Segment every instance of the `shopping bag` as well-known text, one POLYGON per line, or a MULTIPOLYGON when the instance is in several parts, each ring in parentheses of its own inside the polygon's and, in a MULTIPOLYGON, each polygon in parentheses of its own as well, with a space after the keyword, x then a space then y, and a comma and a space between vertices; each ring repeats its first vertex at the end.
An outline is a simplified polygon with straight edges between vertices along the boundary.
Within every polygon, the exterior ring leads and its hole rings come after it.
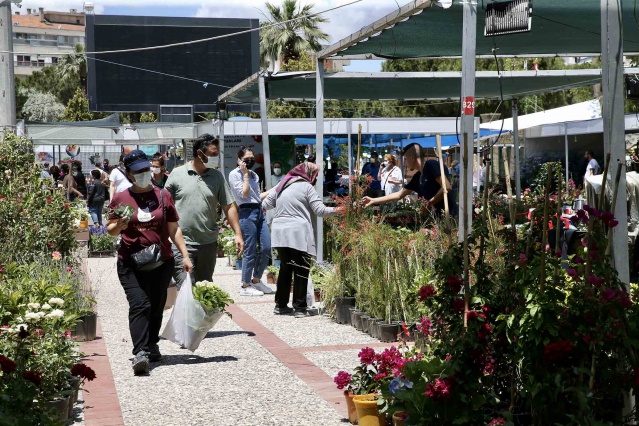
POLYGON ((309 275, 308 279, 307 290, 307 297, 306 295, 307 303, 307 308, 311 308, 313 307, 315 302, 314 289, 312 278, 309 275))
POLYGON ((167 310, 171 308, 175 305, 177 298, 178 291, 174 281, 172 279, 171 282, 167 290, 167 298, 165 303, 164 310, 167 310))
POLYGON ((163 337, 193 352, 197 349, 209 330, 219 321, 223 314, 220 310, 205 310, 197 300, 193 296, 190 274, 187 274, 184 283, 179 291, 175 305, 168 322, 162 334, 163 337))

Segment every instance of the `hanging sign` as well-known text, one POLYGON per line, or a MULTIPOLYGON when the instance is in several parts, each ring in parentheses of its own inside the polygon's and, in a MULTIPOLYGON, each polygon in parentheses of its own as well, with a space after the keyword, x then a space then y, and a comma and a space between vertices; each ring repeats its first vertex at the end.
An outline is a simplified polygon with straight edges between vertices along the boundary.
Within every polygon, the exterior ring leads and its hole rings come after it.
POLYGON ((473 97, 465 97, 463 101, 463 114, 466 115, 470 115, 474 116, 475 106, 475 98, 473 97))

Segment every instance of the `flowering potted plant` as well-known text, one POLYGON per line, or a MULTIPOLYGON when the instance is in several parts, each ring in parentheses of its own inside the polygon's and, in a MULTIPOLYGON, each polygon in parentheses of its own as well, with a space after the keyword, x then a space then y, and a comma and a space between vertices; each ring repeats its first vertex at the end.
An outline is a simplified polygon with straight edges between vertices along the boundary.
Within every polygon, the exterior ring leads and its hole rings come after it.
POLYGON ((270 284, 274 284, 277 282, 277 278, 279 271, 279 267, 277 267, 273 265, 269 265, 267 268, 267 282, 270 284))
POLYGON ((108 234, 106 227, 103 225, 95 225, 90 228, 90 239, 89 243, 91 256, 96 257, 111 257, 115 248, 115 238, 108 234))

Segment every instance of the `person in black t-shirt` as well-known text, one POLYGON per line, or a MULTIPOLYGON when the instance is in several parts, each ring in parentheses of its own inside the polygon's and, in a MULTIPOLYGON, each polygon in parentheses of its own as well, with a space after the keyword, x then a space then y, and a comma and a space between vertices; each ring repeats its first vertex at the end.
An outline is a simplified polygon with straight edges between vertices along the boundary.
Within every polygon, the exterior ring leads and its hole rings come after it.
POLYGON ((448 192, 448 199, 449 211, 451 215, 457 214, 457 206, 451 184, 446 176, 449 174, 447 167, 444 165, 444 176, 441 176, 439 161, 435 160, 422 158, 421 147, 418 143, 414 143, 407 146, 403 151, 404 161, 407 168, 413 170, 419 170, 408 183, 398 192, 386 196, 375 198, 367 197, 363 197, 363 201, 364 207, 385 204, 398 201, 415 192, 440 214, 444 209, 444 192, 441 183, 445 184, 448 192))

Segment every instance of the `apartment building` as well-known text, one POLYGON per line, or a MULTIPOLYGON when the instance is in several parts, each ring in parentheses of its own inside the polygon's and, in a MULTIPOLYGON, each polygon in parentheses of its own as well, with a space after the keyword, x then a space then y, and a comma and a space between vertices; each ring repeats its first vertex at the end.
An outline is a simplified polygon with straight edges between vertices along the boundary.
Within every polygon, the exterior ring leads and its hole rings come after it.
POLYGON ((68 12, 45 11, 43 7, 38 10, 26 8, 26 13, 17 11, 12 17, 12 21, 15 68, 15 75, 21 78, 25 78, 45 66, 55 66, 65 55, 73 52, 75 44, 85 45, 85 13, 72 9, 68 12))

